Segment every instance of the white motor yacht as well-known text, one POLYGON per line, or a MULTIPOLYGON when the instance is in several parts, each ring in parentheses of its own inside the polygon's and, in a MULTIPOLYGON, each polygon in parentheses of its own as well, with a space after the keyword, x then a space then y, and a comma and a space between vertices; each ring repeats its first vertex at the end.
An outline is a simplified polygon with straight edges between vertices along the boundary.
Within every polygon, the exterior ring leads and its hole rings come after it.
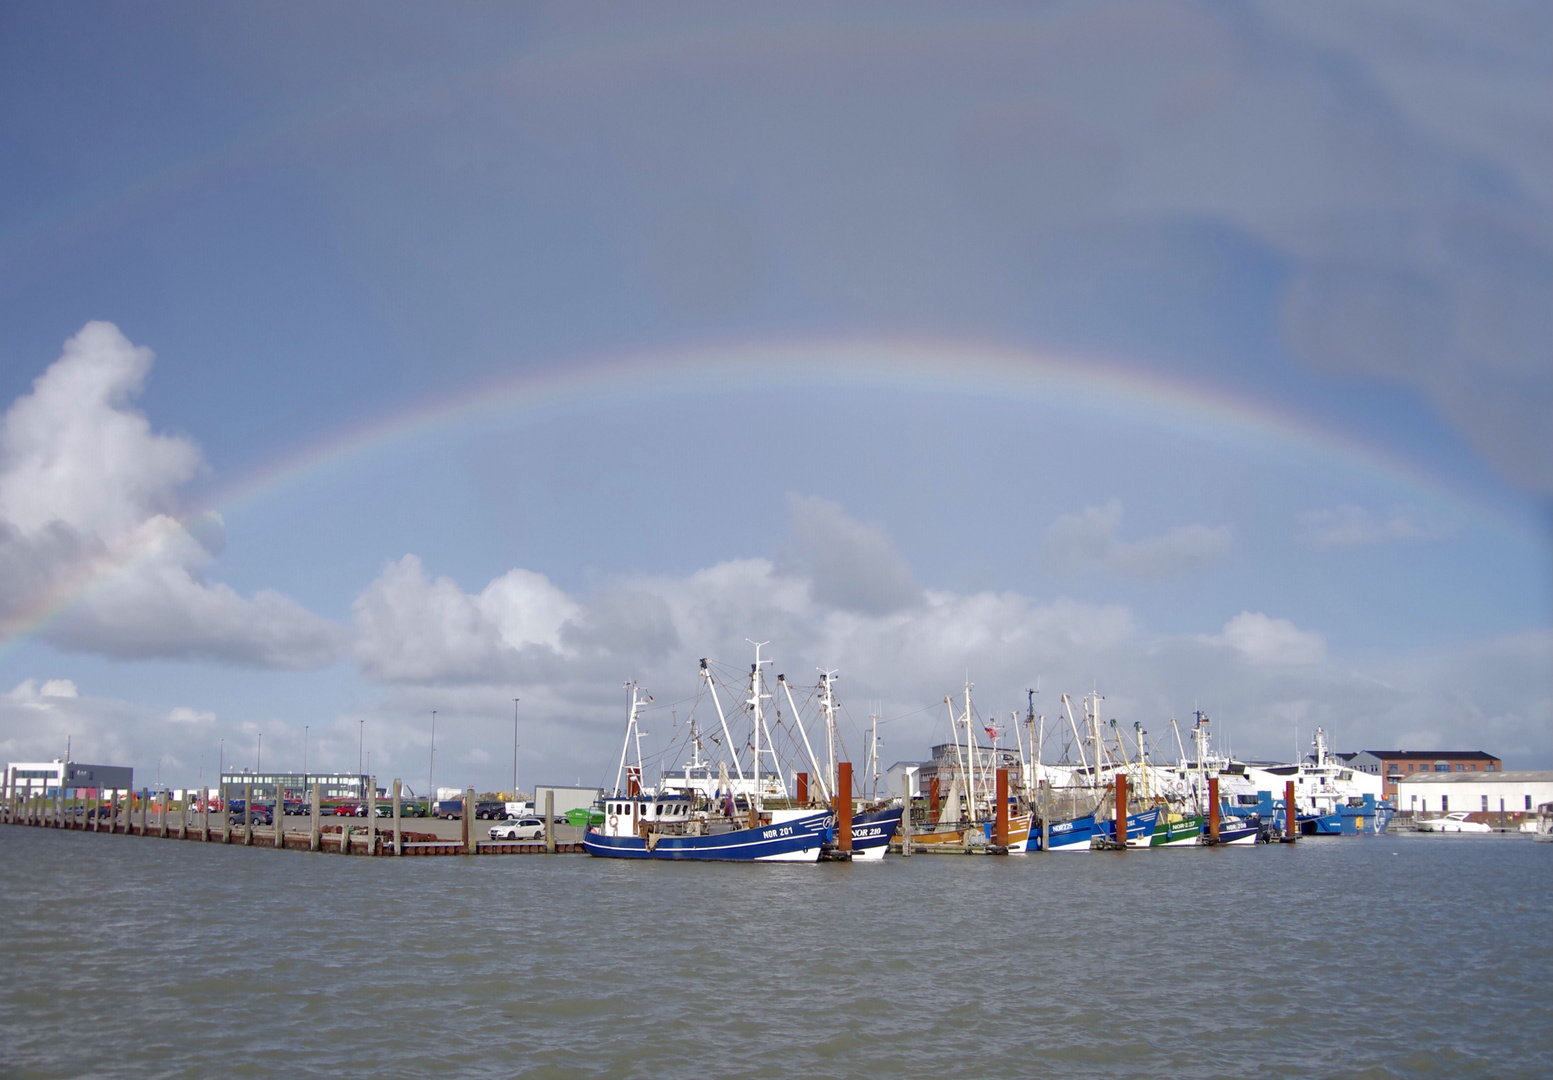
POLYGON ((1468 820, 1469 813, 1462 811, 1448 813, 1444 816, 1419 820, 1416 825, 1417 831, 1437 833, 1489 833, 1493 831, 1489 825, 1468 820))

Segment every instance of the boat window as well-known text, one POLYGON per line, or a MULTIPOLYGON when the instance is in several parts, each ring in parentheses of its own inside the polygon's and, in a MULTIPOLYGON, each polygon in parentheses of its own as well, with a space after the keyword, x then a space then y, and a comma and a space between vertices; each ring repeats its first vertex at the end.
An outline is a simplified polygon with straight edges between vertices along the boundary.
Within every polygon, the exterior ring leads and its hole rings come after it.
POLYGON ((1529 794, 1525 796, 1525 809, 1529 811, 1532 809, 1532 798, 1529 794))

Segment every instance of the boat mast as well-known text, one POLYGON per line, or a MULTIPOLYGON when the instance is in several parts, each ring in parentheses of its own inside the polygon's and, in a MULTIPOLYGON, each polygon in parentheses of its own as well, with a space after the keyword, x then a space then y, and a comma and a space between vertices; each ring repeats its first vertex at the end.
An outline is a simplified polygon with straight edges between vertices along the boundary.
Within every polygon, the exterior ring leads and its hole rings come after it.
POLYGON ((967 755, 969 762, 968 783, 968 796, 972 821, 976 820, 975 776, 978 768, 970 698, 971 684, 966 680, 964 687, 965 711, 964 716, 967 738, 967 755))
POLYGON ((958 719, 955 713, 952 698, 946 695, 944 700, 950 711, 951 732, 960 774, 961 791, 964 792, 966 771, 965 760, 959 740, 958 719))
POLYGON ((836 746, 837 736, 833 690, 833 681, 837 675, 836 671, 821 670, 822 706, 826 729, 827 759, 827 773, 831 791, 839 793, 839 782, 837 774, 836 746))
POLYGON ((1081 764, 1085 771, 1090 773, 1092 787, 1095 783, 1094 774, 1090 769, 1084 751, 1084 739, 1079 733, 1071 708, 1071 702, 1067 694, 1063 693, 1061 697, 1070 725, 1075 740, 1074 744, 1080 756, 1081 764))
POLYGON ((871 801, 877 801, 878 796, 879 766, 879 742, 877 731, 879 717, 878 713, 870 713, 871 727, 872 788, 871 801))
POLYGON ((764 723, 761 707, 762 694, 760 692, 760 666, 772 662, 760 659, 760 648, 769 642, 757 643, 750 641, 755 647, 755 660, 751 667, 751 697, 748 703, 752 709, 754 736, 753 775, 754 791, 752 806, 754 813, 758 815, 762 808, 760 774, 761 734, 764 723))
POLYGON ((795 725, 799 730, 825 802, 829 803, 831 799, 830 787, 813 750, 804 725, 792 696, 790 687, 785 680, 785 675, 778 674, 778 683, 783 689, 792 710, 795 725))
POLYGON ((615 794, 619 796, 625 793, 621 785, 627 755, 634 739, 637 750, 637 769, 640 784, 642 761, 640 745, 641 734, 638 722, 638 712, 640 704, 637 683, 633 680, 622 685, 631 693, 631 701, 628 714, 628 723, 617 772, 615 794))
POLYGON ((708 660, 704 658, 700 660, 702 676, 706 679, 709 692, 719 717, 720 723, 725 736, 727 751, 733 762, 738 781, 742 784, 744 777, 737 752, 728 727, 725 714, 717 695, 714 681, 708 666, 708 660))

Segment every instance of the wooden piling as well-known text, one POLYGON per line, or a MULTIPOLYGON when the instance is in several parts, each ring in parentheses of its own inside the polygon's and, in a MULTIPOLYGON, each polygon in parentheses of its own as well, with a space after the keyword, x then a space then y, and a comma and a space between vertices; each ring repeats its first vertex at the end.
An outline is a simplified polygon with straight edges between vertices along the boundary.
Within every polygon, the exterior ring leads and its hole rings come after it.
POLYGON ((339 852, 343 855, 350 855, 350 840, 352 828, 352 824, 348 821, 341 824, 341 832, 339 852))
POLYGON ((996 804, 994 820, 994 845, 1000 848, 1007 849, 1009 840, 1008 785, 1008 773, 1006 767, 999 767, 996 771, 996 804))
POLYGON ((185 794, 181 801, 180 822, 178 836, 179 840, 186 840, 188 836, 188 789, 185 789, 185 794))
POLYGON ((471 787, 466 789, 462 799, 462 812, 461 816, 463 849, 466 854, 475 854, 478 835, 472 823, 475 806, 474 789, 471 787))
POLYGON ((159 808, 158 833, 159 838, 168 838, 169 834, 170 788, 164 787, 160 799, 159 808))
POLYGON ((393 849, 395 856, 403 855, 402 828, 402 810, 401 806, 402 786, 401 780, 396 778, 392 783, 393 840, 393 849))
POLYGON ((243 846, 251 846, 253 838, 252 813, 252 784, 245 785, 244 814, 243 819, 244 827, 243 846))
POLYGON ((555 854, 556 848, 554 802, 554 788, 546 791, 545 804, 545 849, 548 854, 555 854))
POLYGON ((850 853, 852 848, 852 764, 848 762, 838 762, 837 788, 836 795, 837 833, 836 846, 838 851, 850 853))
POLYGON ((1216 845, 1220 840, 1219 776, 1208 777, 1208 797, 1209 801, 1208 816, 1208 835, 1209 843, 1216 845))
POLYGON ((1297 820, 1295 790, 1295 783, 1292 779, 1286 782, 1285 819, 1285 839, 1291 841, 1297 837, 1297 820))
POLYGON ((1126 773, 1117 772, 1115 780, 1116 824, 1116 840, 1120 849, 1125 850, 1127 841, 1128 777, 1126 773))
POLYGON ((201 839, 202 843, 209 843, 211 839, 210 820, 210 799, 208 789, 202 788, 201 792, 202 814, 201 839))
POLYGON ((149 790, 141 793, 139 800, 140 804, 140 834, 143 838, 148 835, 148 820, 150 799, 149 796, 149 790))
POLYGON ((310 832, 309 836, 310 850, 316 852, 321 849, 321 826, 320 822, 321 804, 321 784, 315 781, 312 787, 310 797, 310 832))
POLYGON ((902 790, 901 794, 903 811, 901 821, 902 851, 903 857, 909 857, 912 853, 913 838, 912 833, 912 809, 911 778, 908 772, 902 774, 902 790))
POLYGON ((278 778, 275 787, 272 815, 273 846, 279 849, 284 847, 285 816, 285 792, 278 778))
POLYGON ((377 813, 375 777, 368 777, 369 800, 367 806, 367 855, 375 855, 377 835, 376 822, 377 813))

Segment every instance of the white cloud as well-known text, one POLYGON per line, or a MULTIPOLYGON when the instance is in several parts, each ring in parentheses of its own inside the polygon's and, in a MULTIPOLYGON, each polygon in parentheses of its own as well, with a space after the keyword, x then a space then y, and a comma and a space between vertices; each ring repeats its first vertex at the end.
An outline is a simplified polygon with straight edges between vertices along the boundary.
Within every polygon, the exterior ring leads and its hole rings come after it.
POLYGON ((1376 545, 1399 541, 1422 541, 1440 539, 1449 535, 1450 531, 1446 526, 1429 518, 1418 508, 1409 506, 1394 506, 1379 512, 1353 505, 1307 511, 1297 515, 1298 539, 1308 546, 1319 548, 1337 548, 1376 545))
POLYGON ((1219 635, 1203 638, 1209 643, 1234 649, 1255 663, 1274 665, 1308 665, 1318 663, 1326 657, 1325 639, 1318 633, 1300 630, 1287 620, 1270 617, 1262 613, 1243 611, 1227 622, 1219 635))
POLYGON ((190 441, 153 432, 146 417, 129 405, 141 390, 153 362, 150 350, 132 345, 112 324, 93 321, 67 342, 62 354, 7 411, 0 426, 0 634, 15 634, 45 620, 43 635, 61 648, 122 658, 185 657, 278 668, 311 668, 331 663, 343 647, 344 631, 276 592, 261 591, 250 599, 204 577, 221 545, 220 519, 203 514, 188 527, 178 519, 179 489, 204 468, 200 450, 190 441))
POLYGON ((1121 502, 1114 498, 1102 506, 1060 516, 1048 530, 1047 551, 1054 563, 1066 569, 1102 569, 1133 578, 1154 579, 1199 571, 1228 557, 1234 541, 1230 529, 1196 524, 1175 527, 1158 537, 1134 542, 1120 541, 1116 535, 1124 513, 1121 502))
POLYGON ((816 600, 823 605, 870 614, 883 614, 917 604, 923 596, 911 568, 881 525, 860 522, 848 517, 838 504, 811 495, 788 495, 789 523, 796 559, 807 572, 816 600))
POLYGON ((470 595, 448 577, 429 578, 417 556, 409 555, 389 565, 352 605, 357 629, 356 652, 363 671, 371 678, 387 682, 497 681, 521 671, 525 654, 536 657, 559 653, 563 627, 582 612, 580 607, 542 575, 517 568, 489 583, 479 595, 470 595))
POLYGON ((174 724, 207 724, 214 723, 217 715, 212 711, 204 711, 185 706, 176 706, 168 713, 167 720, 174 724))

